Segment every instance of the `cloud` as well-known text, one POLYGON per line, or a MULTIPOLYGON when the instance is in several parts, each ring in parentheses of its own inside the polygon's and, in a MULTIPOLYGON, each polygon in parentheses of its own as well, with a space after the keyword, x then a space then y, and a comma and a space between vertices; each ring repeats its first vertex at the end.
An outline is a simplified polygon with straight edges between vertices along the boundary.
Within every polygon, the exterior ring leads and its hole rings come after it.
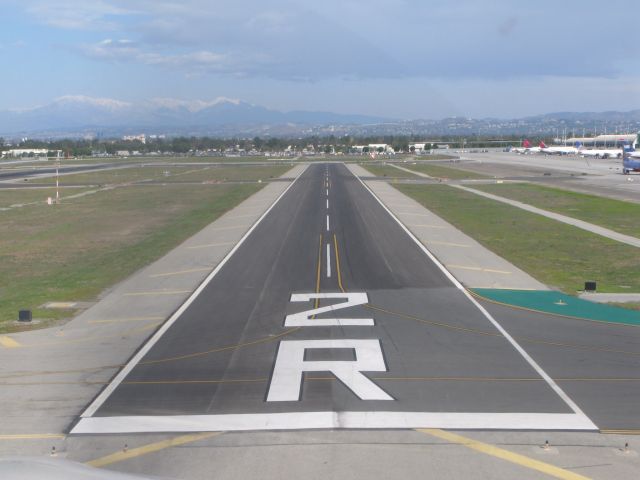
POLYGON ((134 10, 117 5, 113 2, 108 0, 80 1, 76 0, 26 0, 26 11, 41 22, 58 28, 69 29, 91 30, 95 29, 104 30, 112 30, 118 28, 119 24, 118 17, 134 14, 134 10))
POLYGON ((88 58, 119 63, 135 63, 174 69, 178 68, 182 69, 187 73, 209 72, 228 73, 235 73, 239 67, 232 62, 226 55, 205 50, 177 53, 163 53, 145 50, 136 42, 126 39, 115 40, 111 39, 106 39, 94 44, 81 45, 77 50, 88 58))
POLYGON ((112 36, 132 40, 112 40, 110 44, 86 44, 76 50, 92 58, 107 61, 132 62, 164 68, 184 68, 187 74, 215 74, 283 80, 319 81, 329 78, 503 78, 557 76, 578 77, 612 77, 640 72, 640 65, 629 60, 635 56, 634 29, 619 29, 621 11, 628 18, 640 17, 640 4, 611 0, 605 4, 595 2, 585 8, 584 2, 540 0, 534 3, 517 3, 505 0, 484 1, 412 0, 326 0, 316 3, 287 0, 216 0, 99 0, 91 2, 76 0, 26 0, 28 12, 42 21, 59 28, 113 30, 112 36))

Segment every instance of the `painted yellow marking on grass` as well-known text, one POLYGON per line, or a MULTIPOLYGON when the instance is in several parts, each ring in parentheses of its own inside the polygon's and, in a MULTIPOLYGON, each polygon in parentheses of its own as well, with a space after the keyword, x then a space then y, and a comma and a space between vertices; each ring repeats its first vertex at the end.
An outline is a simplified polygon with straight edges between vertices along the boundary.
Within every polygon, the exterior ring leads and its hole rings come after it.
POLYGON ((450 242, 434 241, 429 241, 428 243, 430 244, 441 245, 457 247, 462 248, 469 248, 472 246, 471 245, 455 243, 450 242))
POLYGON ((165 295, 171 295, 191 293, 191 290, 162 290, 160 291, 136 292, 125 293, 124 296, 144 296, 165 295))
POLYGON ((155 278, 171 276, 178 275, 193 273, 206 271, 210 271, 212 267, 205 267, 201 268, 197 268, 178 271, 162 273, 154 274, 149 275, 150 278, 155 278))
POLYGON ((123 461, 129 459, 156 452, 171 447, 183 445, 204 439, 213 437, 219 435, 224 432, 206 432, 204 433, 192 434, 175 437, 171 439, 153 443, 125 451, 121 451, 90 461, 85 464, 95 467, 102 467, 123 461))
POLYGON ((449 268, 461 269, 475 271, 479 271, 492 273, 503 274, 510 274, 513 272, 494 269, 487 269, 485 268, 468 266, 460 265, 448 264, 450 265, 445 265, 449 268))
POLYGON ((141 321, 157 321, 164 320, 166 317, 156 316, 151 316, 147 317, 134 317, 117 319, 113 319, 91 320, 86 323, 93 324, 116 323, 123 323, 141 321))
POLYGON ((526 468, 538 471, 559 479, 568 480, 587 480, 589 478, 571 471, 506 450, 450 432, 438 429, 417 429, 417 431, 428 434, 491 456, 499 458, 526 468))
POLYGON ((60 439, 65 438, 65 434, 56 434, 47 433, 43 434, 14 434, 0 435, 0 440, 11 440, 32 439, 60 439))
POLYGON ((640 430, 621 430, 617 429, 619 430, 600 430, 600 433, 605 434, 611 434, 630 435, 640 435, 640 430))
POLYGON ((0 336, 0 345, 1 345, 6 348, 17 348, 21 346, 21 344, 12 338, 7 336, 0 336))
POLYGON ((188 249, 193 249, 208 248, 212 247, 227 246, 232 245, 236 242, 223 242, 219 243, 216 243, 206 244, 191 246, 185 247, 188 249))

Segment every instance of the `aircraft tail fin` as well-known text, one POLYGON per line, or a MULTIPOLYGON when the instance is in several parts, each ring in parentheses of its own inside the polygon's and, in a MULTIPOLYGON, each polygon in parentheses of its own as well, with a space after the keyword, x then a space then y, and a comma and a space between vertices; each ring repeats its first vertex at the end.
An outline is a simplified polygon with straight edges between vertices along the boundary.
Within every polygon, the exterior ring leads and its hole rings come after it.
POLYGON ((545 149, 543 148, 547 148, 546 143, 545 145, 544 141, 540 141, 539 146, 539 147, 545 149))
POLYGON ((522 141, 522 147, 526 148, 530 148, 531 146, 530 140, 526 139, 522 141))

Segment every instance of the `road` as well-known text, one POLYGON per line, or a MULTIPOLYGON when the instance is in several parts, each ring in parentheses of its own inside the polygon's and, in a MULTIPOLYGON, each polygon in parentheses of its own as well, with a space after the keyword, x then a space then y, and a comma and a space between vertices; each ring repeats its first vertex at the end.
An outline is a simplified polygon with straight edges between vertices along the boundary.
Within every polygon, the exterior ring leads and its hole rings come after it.
POLYGON ((340 164, 311 165, 190 298, 148 342, 85 411, 71 433, 100 433, 331 428, 418 428, 590 430, 640 428, 637 380, 639 362, 637 329, 565 319, 477 303, 445 269, 416 242, 356 177, 340 164))

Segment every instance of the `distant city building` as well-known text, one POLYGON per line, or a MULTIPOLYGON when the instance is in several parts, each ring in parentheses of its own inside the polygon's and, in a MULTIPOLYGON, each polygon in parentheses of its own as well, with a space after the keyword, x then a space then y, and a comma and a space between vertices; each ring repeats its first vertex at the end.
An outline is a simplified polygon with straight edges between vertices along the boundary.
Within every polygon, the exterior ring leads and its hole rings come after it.
MULTIPOLYGON (((594 137, 572 137, 566 139, 566 145, 575 145, 576 142, 580 142, 583 146, 612 146, 625 144, 625 142, 632 143, 636 140, 638 134, 605 134, 601 135, 598 135, 594 137)), ((565 140, 559 138, 555 138, 554 143, 560 144, 565 142, 565 140)))
POLYGON ((121 138, 125 141, 139 141, 144 144, 146 143, 146 136, 145 134, 141 134, 139 135, 126 135, 121 138))
POLYGON ((2 152, 2 157, 22 157, 27 156, 31 157, 35 156, 40 157, 48 157, 49 149, 10 149, 10 150, 2 152))

